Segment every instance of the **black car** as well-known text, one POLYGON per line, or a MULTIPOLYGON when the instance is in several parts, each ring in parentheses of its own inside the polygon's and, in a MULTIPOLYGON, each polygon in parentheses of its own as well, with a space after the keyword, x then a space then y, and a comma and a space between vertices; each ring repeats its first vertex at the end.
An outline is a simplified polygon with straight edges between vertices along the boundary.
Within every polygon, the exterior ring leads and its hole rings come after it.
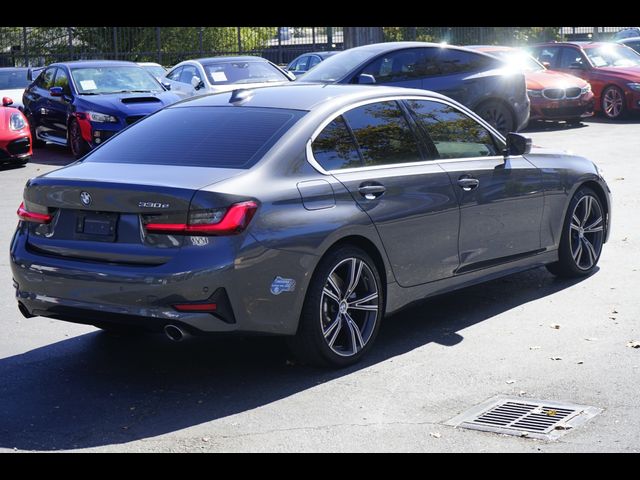
POLYGON ((616 42, 627 46, 631 48, 637 52, 640 53, 640 36, 636 37, 632 37, 618 40, 616 42))
POLYGON ((593 274, 610 229, 610 191, 595 164, 585 158, 536 148, 515 132, 505 138, 467 108, 437 93, 406 88, 294 84, 195 97, 163 109, 135 124, 73 164, 28 181, 18 213, 20 221, 11 245, 11 266, 20 312, 107 328, 144 327, 180 341, 188 333, 244 332, 287 335, 296 354, 307 362, 343 367, 358 360, 371 348, 384 316, 417 300, 545 264, 556 275, 573 277, 593 274))
POLYGON ((354 84, 381 84, 430 90, 443 94, 456 100, 474 111, 503 133, 520 130, 528 123, 530 102, 526 92, 525 76, 522 72, 510 70, 499 60, 483 53, 453 46, 421 42, 389 42, 369 45, 350 49, 337 54, 319 64, 311 71, 299 78, 298 82, 312 82, 354 84))
POLYGON ((39 146, 46 142, 69 146, 77 159, 132 123, 180 99, 176 94, 168 91, 148 72, 134 62, 97 60, 56 63, 45 68, 26 89, 23 96, 24 110, 31 126, 33 146, 39 146))
POLYGON ((287 65, 286 69, 297 77, 307 72, 326 59, 338 53, 338 51, 321 51, 317 52, 311 52, 303 54, 297 57, 287 65))

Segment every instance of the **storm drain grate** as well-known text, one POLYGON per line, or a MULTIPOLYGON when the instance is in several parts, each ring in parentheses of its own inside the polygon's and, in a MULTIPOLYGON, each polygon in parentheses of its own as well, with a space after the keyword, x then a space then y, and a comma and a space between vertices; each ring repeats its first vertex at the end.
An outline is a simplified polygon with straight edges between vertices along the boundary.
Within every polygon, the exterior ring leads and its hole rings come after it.
POLYGON ((556 402, 500 396, 490 399, 445 423, 457 427, 534 438, 552 440, 556 439, 571 429, 584 423, 603 410, 595 407, 556 402))

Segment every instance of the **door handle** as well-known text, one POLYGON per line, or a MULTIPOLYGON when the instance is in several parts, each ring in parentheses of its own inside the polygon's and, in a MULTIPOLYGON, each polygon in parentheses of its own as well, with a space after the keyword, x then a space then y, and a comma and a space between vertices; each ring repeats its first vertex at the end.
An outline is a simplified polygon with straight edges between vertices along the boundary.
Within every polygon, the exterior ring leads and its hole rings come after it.
POLYGON ((480 183, 478 179, 469 177, 470 176, 461 176, 458 180, 457 182, 460 187, 465 191, 470 191, 478 187, 480 183))
POLYGON ((384 186, 380 184, 370 184, 366 185, 360 185, 358 190, 363 197, 368 200, 373 200, 381 196, 387 190, 384 186))

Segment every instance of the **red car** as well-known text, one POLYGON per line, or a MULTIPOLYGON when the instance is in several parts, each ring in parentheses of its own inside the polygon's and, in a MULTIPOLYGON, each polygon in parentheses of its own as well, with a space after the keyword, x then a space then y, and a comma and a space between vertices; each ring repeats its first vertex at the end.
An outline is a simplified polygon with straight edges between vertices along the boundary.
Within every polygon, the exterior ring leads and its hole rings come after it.
POLYGON ((640 55, 632 49, 621 44, 602 42, 552 42, 538 45, 531 48, 534 57, 551 70, 570 73, 586 80, 591 84, 595 98, 595 110, 602 113, 610 119, 617 119, 632 111, 640 111, 640 55))
POLYGON ((549 70, 527 53, 516 48, 501 46, 474 46, 468 47, 495 56, 524 71, 527 88, 527 92, 530 99, 530 120, 564 120, 570 123, 580 122, 582 118, 592 116, 594 107, 594 96, 588 82, 573 75, 549 70))
POLYGON ((15 108, 9 106, 14 102, 9 98, 4 96, 0 110, 0 164, 26 164, 32 156, 32 140, 29 125, 26 118, 21 111, 15 108))

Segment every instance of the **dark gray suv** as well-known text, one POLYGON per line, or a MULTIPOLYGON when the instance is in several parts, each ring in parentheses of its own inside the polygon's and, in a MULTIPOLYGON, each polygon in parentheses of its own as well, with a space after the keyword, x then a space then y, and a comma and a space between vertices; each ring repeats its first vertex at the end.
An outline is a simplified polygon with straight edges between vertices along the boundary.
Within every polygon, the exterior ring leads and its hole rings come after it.
POLYGON ((343 366, 356 361, 371 348, 384 316, 422 298, 541 265, 562 276, 583 276, 593 273, 609 231, 610 207, 608 187, 591 160, 540 149, 530 151, 530 141, 515 133, 505 138, 471 111, 444 96, 422 90, 385 87, 292 84, 202 96, 174 104, 131 125, 75 163, 28 181, 18 213, 20 220, 11 245, 11 266, 21 313, 95 325, 105 329, 143 327, 181 340, 185 333, 247 332, 287 335, 296 354, 307 362, 343 366))
POLYGON ((369 45, 350 49, 335 55, 316 66, 313 70, 299 78, 299 82, 312 82, 354 84, 380 84, 429 90, 441 93, 461 103, 477 113, 504 134, 522 129, 528 123, 530 102, 526 92, 526 82, 522 72, 509 69, 499 60, 483 53, 458 47, 421 42, 389 42, 369 45))

